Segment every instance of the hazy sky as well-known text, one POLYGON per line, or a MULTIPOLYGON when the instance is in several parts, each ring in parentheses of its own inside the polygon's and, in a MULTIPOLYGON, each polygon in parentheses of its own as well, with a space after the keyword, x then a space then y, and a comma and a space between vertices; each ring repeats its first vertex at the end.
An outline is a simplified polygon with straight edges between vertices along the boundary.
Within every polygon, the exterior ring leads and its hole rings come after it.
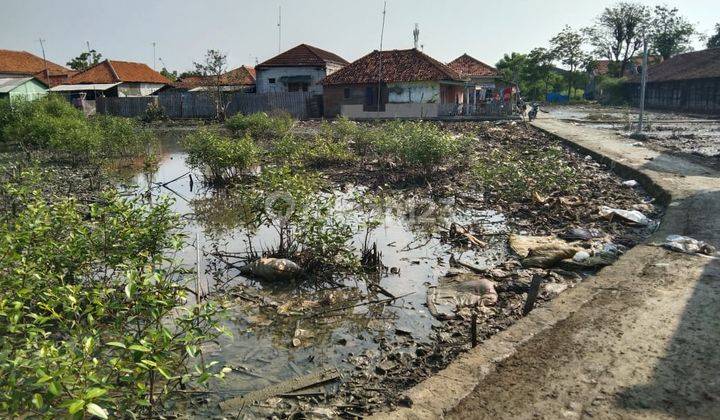
MULTIPOLYGON (((0 0, 0 49, 27 50, 40 56, 39 38, 45 39, 47 59, 63 65, 86 48, 86 40, 106 58, 153 63, 152 41, 157 42, 157 54, 169 69, 187 70, 211 47, 227 53, 230 67, 264 61, 278 52, 278 5, 282 6, 282 50, 303 42, 337 53, 351 62, 379 47, 383 0, 209 0, 201 1, 131 0, 117 1, 93 0, 0 0)), ((512 51, 525 52, 536 46, 546 46, 549 39, 567 23, 576 27, 589 25, 597 14, 614 0, 517 0, 513 1, 407 0, 388 0, 384 49, 412 48, 412 33, 415 23, 419 23, 425 52, 446 63, 465 52, 493 65, 504 53, 512 51)), ((682 13, 702 31, 708 33, 720 19, 720 8, 716 0, 677 0, 666 4, 678 6, 682 13)), ((642 1, 650 6, 657 2, 642 1)))

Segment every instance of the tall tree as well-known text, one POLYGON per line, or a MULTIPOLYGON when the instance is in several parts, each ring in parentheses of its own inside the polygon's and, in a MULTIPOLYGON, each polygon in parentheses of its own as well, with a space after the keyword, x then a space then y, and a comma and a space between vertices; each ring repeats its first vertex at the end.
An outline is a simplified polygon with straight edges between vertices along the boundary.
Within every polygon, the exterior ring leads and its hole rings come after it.
POLYGON ((163 67, 160 72, 161 75, 174 82, 177 81, 178 77, 178 73, 176 70, 171 72, 164 67, 163 67))
POLYGON ((720 24, 716 24, 715 29, 716 33, 708 38, 706 46, 708 47, 706 48, 720 48, 720 24))
POLYGON ((617 68, 617 77, 622 77, 631 60, 642 47, 643 37, 642 32, 649 20, 649 12, 647 7, 637 3, 621 2, 611 7, 605 8, 597 20, 595 25, 585 30, 590 42, 595 48, 595 52, 598 56, 606 58, 619 64, 617 68))
POLYGON ((690 44, 692 38, 696 33, 695 27, 684 17, 680 15, 677 8, 671 8, 667 6, 659 5, 654 8, 650 22, 649 29, 649 39, 652 51, 662 56, 664 60, 668 59, 674 55, 688 51, 692 48, 690 44))
POLYGON ((102 59, 102 54, 93 49, 82 53, 78 56, 72 59, 66 63, 70 68, 79 71, 83 71, 99 63, 102 59))
POLYGON ((209 93, 216 105, 216 117, 221 121, 225 119, 225 111, 227 107, 225 96, 222 90, 222 77, 227 69, 227 55, 217 50, 211 49, 207 51, 203 61, 194 63, 197 72, 207 78, 207 88, 209 93))
POLYGON ((563 64, 569 68, 569 73, 567 74, 568 92, 569 97, 572 97, 575 75, 575 71, 588 62, 589 58, 582 48, 584 37, 582 31, 573 30, 570 26, 566 25, 561 32, 550 40, 553 56, 563 64))

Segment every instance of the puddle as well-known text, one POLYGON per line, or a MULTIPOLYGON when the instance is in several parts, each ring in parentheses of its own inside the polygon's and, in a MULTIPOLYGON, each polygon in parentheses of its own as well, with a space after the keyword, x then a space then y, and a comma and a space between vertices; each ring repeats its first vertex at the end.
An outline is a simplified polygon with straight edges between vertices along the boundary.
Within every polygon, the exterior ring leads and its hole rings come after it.
MULTIPOLYGON (((485 232, 496 233, 505 231, 505 217, 492 211, 462 210, 452 201, 435 203, 426 197, 387 191, 383 206, 370 214, 357 208, 356 194, 369 195, 362 186, 340 186, 335 193, 336 210, 358 227, 366 219, 372 217, 380 222, 369 234, 369 243, 375 243, 389 272, 380 276, 379 285, 393 296, 405 296, 392 302, 375 290, 368 290, 364 275, 333 278, 333 282, 318 282, 308 279, 298 284, 276 284, 240 277, 237 269, 224 270, 225 265, 211 254, 216 250, 240 253, 248 250, 248 242, 257 250, 277 239, 272 228, 263 227, 249 236, 242 226, 242 206, 223 192, 202 188, 196 173, 192 182, 185 176, 165 186, 159 186, 191 171, 185 163, 185 156, 178 143, 181 133, 162 134, 162 151, 159 166, 154 173, 136 173, 132 181, 142 192, 151 187, 153 201, 165 195, 174 199, 173 209, 187 221, 184 231, 193 243, 178 256, 188 268, 198 267, 200 278, 198 284, 201 294, 212 292, 222 286, 234 299, 225 324, 233 336, 205 349, 208 357, 232 368, 225 381, 212 383, 213 394, 196 407, 191 400, 183 411, 199 418, 218 413, 215 402, 328 366, 334 366, 344 372, 351 372, 355 367, 346 360, 367 350, 377 349, 381 338, 410 333, 416 342, 427 341, 438 322, 425 307, 427 288, 438 285, 438 279, 448 271, 450 255, 477 266, 494 266, 505 259, 506 246, 503 235, 488 236, 488 245, 476 253, 453 248, 442 241, 438 232, 454 223, 482 222, 485 232), (257 305, 258 298, 271 305, 257 305), (384 301, 369 305, 367 301, 384 301), (343 309, 327 311, 338 306, 343 309)), ((357 253, 366 239, 365 229, 358 229, 351 241, 357 253)))

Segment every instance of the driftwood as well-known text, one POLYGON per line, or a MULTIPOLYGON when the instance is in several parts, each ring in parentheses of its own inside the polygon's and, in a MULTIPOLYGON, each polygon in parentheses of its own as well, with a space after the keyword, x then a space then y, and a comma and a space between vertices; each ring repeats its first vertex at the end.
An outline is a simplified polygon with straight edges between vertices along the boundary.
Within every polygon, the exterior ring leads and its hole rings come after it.
POLYGON ((332 367, 303 376, 298 377, 255 391, 250 392, 242 396, 229 399, 220 403, 220 407, 224 412, 235 411, 240 411, 245 407, 256 402, 265 400, 278 395, 289 394, 303 389, 322 384, 339 379, 341 375, 337 368, 332 367))

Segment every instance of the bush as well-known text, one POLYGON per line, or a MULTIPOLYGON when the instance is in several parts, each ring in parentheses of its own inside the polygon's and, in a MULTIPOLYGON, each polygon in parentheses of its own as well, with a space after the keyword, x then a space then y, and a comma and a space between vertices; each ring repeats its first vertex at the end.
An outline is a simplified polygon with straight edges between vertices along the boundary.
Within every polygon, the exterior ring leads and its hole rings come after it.
POLYGON ((43 417, 151 417, 154 410, 181 385, 196 381, 201 383, 216 375, 201 360, 201 345, 216 339, 220 332, 215 319, 218 310, 212 303, 188 305, 183 277, 164 256, 169 250, 178 251, 184 240, 171 232, 178 222, 166 202, 150 207, 109 194, 96 203, 86 207, 71 199, 55 199, 49 204, 34 191, 12 186, 0 187, 0 192, 23 204, 17 212, 0 215, 0 246, 4 250, 0 262, 0 398, 0 411, 6 418, 43 417))
POLYGON ((420 169, 424 171, 433 171, 440 165, 445 163, 458 156, 461 149, 461 141, 456 140, 450 133, 444 131, 435 124, 428 122, 403 122, 397 121, 383 125, 383 133, 376 138, 374 148, 379 156, 389 162, 399 166, 411 169, 420 169))
POLYGON ((626 92, 625 87, 626 80, 622 78, 616 78, 605 76, 598 81, 596 89, 597 94, 596 98, 600 103, 608 105, 623 105, 629 103, 629 99, 626 92))
POLYGON ((287 134, 292 127, 294 120, 289 114, 279 114, 275 116, 271 116, 263 112, 247 115, 237 114, 227 119, 225 126, 237 136, 244 136, 249 135, 253 138, 266 140, 281 137, 287 134))
POLYGON ((188 154, 186 161, 190 167, 200 170, 208 181, 215 183, 223 182, 236 177, 241 174, 259 161, 260 150, 249 135, 236 139, 224 136, 215 131, 207 129, 201 129, 185 137, 181 143, 188 154))
POLYGON ((164 121, 168 119, 165 109, 158 104, 154 103, 150 103, 146 109, 142 116, 140 116, 140 120, 146 123, 151 123, 157 121, 164 121))
POLYGON ((94 117, 91 121, 101 134, 101 139, 98 153, 101 156, 110 158, 139 156, 146 152, 147 146, 152 144, 155 140, 153 133, 149 130, 139 127, 135 120, 127 118, 110 116, 99 115, 94 117))

